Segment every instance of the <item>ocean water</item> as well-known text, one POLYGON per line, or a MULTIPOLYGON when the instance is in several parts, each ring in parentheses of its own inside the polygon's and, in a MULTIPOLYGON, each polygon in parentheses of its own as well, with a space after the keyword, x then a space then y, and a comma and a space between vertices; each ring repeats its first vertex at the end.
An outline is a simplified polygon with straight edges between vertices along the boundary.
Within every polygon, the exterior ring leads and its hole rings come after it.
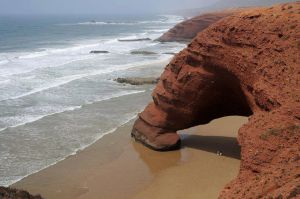
POLYGON ((185 45, 177 43, 160 43, 153 40, 183 19, 179 16, 161 15, 159 16, 101 16, 77 17, 29 16, 23 17, 0 16, 0 167, 0 185, 7 186, 31 174, 56 163, 97 141, 104 135, 112 132, 119 126, 134 118, 145 106, 150 99, 149 92, 154 86, 130 86, 116 83, 113 79, 119 77, 158 77, 166 64, 173 56, 164 53, 175 53, 181 50, 185 45), (151 51, 157 53, 152 55, 133 55, 129 52, 137 50, 151 51), (128 42, 122 42, 118 39, 139 39, 142 38, 152 38, 148 41, 128 42), (110 52, 107 54, 89 54, 93 50, 103 50, 110 52))

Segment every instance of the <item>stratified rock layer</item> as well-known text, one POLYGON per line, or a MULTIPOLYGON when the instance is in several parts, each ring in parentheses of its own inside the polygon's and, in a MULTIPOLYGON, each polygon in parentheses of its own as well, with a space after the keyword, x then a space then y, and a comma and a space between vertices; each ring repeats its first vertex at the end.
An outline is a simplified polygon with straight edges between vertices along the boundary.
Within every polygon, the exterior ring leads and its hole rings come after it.
POLYGON ((300 198, 300 188, 300 39, 300 3, 296 2, 262 9, 252 9, 226 18, 218 22, 199 34, 186 49, 181 52, 167 65, 153 94, 153 101, 140 115, 133 128, 132 134, 135 139, 156 150, 167 150, 179 147, 180 141, 176 131, 182 129, 209 122, 213 119, 229 115, 238 115, 249 116, 249 122, 239 130, 238 140, 241 146, 241 163, 239 175, 225 187, 219 198, 300 198))
POLYGON ((189 19, 178 24, 167 32, 157 39, 157 41, 164 42, 175 42, 173 41, 182 42, 190 42, 198 33, 202 31, 208 27, 212 24, 222 19, 223 18, 239 12, 242 10, 240 9, 236 9, 234 10, 230 10, 215 12, 208 13, 189 19))

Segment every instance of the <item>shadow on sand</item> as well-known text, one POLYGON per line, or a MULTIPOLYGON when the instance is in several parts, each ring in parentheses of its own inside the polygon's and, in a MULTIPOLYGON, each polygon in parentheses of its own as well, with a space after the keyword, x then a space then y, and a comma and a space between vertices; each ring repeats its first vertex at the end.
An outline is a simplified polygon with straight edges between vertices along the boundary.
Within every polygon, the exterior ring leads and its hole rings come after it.
POLYGON ((184 147, 210 152, 215 154, 219 152, 224 156, 233 158, 241 160, 240 159, 240 147, 238 143, 236 138, 232 137, 214 136, 207 136, 195 135, 181 134, 182 142, 182 148, 186 148, 184 147))
MULTIPOLYGON (((222 156, 228 157, 240 160, 240 147, 238 144, 237 139, 233 137, 215 136, 209 136, 193 135, 181 133, 180 135, 182 140, 182 148, 190 148, 198 150, 205 151, 216 154, 217 156, 217 152, 222 153, 222 156)), ((171 167, 177 165, 181 161, 182 157, 182 150, 173 151, 165 152, 158 152, 147 148, 140 143, 132 142, 133 149, 137 152, 139 158, 144 161, 152 173, 156 173, 160 171, 171 167)))

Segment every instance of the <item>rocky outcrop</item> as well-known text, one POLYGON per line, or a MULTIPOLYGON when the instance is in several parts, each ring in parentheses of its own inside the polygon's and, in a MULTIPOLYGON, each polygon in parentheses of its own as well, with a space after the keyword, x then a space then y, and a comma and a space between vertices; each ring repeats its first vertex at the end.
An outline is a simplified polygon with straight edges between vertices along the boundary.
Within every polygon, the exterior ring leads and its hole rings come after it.
POLYGON ((118 78, 113 81, 115 81, 119 83, 129 84, 134 85, 138 85, 153 84, 157 84, 159 80, 159 78, 150 77, 146 78, 130 77, 126 78, 118 78))
POLYGON ((300 42, 300 2, 296 2, 267 8, 253 9, 223 19, 197 35, 195 39, 167 65, 153 93, 153 100, 139 116, 132 130, 132 136, 138 141, 155 150, 170 150, 178 148, 180 144, 180 139, 176 131, 197 125, 207 123, 213 119, 229 115, 236 115, 249 116, 249 122, 239 130, 238 140, 241 147, 241 163, 239 175, 225 187, 219 198, 299 198, 300 180, 300 42))
POLYGON ((91 51, 90 50, 90 54, 105 54, 109 53, 109 51, 95 50, 91 51))
POLYGON ((212 24, 222 19, 223 18, 239 12, 242 11, 237 9, 235 10, 230 10, 215 12, 208 13, 195 17, 194 17, 183 22, 178 24, 167 32, 157 39, 157 41, 164 42, 190 42, 198 33, 202 31, 208 27, 212 24))
POLYGON ((161 54, 172 55, 176 55, 176 53, 174 52, 166 52, 161 54))
POLYGON ((157 53, 150 51, 138 50, 136 51, 131 51, 130 53, 133 55, 156 55, 157 53))
POLYGON ((0 199, 42 199, 42 197, 38 195, 36 196, 34 196, 25 191, 21 190, 14 189, 10 188, 0 187, 0 199))
POLYGON ((147 41, 151 41, 151 39, 149 38, 140 38, 136 39, 118 39, 119 42, 132 42, 147 41))

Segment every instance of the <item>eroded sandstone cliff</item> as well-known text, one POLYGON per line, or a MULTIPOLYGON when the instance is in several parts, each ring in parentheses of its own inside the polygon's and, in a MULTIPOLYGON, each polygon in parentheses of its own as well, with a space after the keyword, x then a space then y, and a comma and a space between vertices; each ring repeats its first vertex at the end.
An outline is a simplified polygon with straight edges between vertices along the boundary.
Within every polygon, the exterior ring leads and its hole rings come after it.
POLYGON ((202 31, 208 27, 212 24, 220 20, 225 17, 235 14, 241 11, 243 9, 231 9, 233 10, 217 11, 203 14, 199 16, 197 16, 182 22, 178 24, 164 34, 159 38, 158 37, 157 41, 166 42, 175 42, 173 41, 182 42, 190 42, 198 33, 202 31))
POLYGON ((180 147, 180 139, 176 131, 209 122, 213 119, 229 115, 238 115, 249 116, 249 122, 240 129, 238 139, 241 149, 241 163, 239 175, 225 187, 219 198, 300 198, 300 188, 300 31, 300 1, 266 8, 248 10, 223 19, 197 35, 195 39, 167 65, 153 94, 153 100, 140 115, 133 128, 132 135, 136 140, 155 150, 171 150, 180 147))

